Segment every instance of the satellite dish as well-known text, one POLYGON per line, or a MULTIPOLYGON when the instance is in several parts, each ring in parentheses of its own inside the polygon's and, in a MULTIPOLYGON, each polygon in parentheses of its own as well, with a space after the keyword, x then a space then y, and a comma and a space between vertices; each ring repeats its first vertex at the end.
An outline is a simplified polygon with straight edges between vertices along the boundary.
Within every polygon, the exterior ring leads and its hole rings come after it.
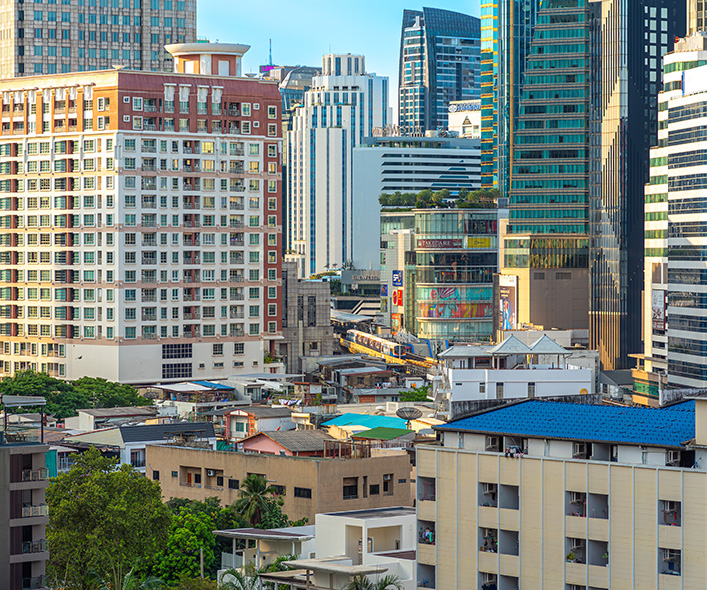
POLYGON ((404 407, 396 410, 396 415, 400 418, 408 422, 419 418, 422 416, 422 412, 418 408, 412 407, 404 407))

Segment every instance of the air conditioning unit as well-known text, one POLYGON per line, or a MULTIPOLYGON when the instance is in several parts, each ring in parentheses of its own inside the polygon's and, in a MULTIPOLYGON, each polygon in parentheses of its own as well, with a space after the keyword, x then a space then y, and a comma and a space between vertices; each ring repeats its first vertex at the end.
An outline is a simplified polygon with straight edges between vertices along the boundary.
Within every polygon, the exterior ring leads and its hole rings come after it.
POLYGON ((667 456, 666 465, 671 466, 679 466, 681 459, 681 452, 672 450, 667 452, 667 456))
POLYGON ((576 457, 580 457, 585 456, 587 451, 587 447, 586 443, 574 443, 573 448, 573 456, 576 457))
POLYGON ((499 442, 499 437, 493 436, 486 436, 486 451, 497 451, 500 449, 499 442))
POLYGON ((584 502, 586 497, 584 493, 580 492, 571 492, 570 499, 571 503, 582 503, 584 502))
POLYGON ((572 551, 576 551, 583 550, 585 546, 585 542, 584 539, 572 539, 571 542, 571 549, 572 551))
POLYGON ((209 469, 207 471, 207 476, 210 477, 214 477, 216 473, 215 470, 209 469))
POLYGON ((489 495, 491 494, 495 494, 497 489, 496 484, 492 483, 483 483, 483 487, 482 488, 483 494, 489 495))

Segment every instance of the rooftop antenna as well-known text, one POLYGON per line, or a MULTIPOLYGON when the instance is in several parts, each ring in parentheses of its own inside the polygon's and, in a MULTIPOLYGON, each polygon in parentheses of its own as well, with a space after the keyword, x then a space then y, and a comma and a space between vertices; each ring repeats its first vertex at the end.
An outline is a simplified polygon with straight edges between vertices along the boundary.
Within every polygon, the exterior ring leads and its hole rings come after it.
POLYGON ((272 53, 272 40, 270 37, 269 42, 269 65, 272 66, 273 66, 272 53))

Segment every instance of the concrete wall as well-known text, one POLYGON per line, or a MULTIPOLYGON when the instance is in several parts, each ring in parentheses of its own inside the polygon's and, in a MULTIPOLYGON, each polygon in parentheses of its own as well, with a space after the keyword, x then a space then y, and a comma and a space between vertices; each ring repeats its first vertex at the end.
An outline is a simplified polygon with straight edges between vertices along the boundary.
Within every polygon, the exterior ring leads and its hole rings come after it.
POLYGON ((484 572, 498 575, 501 580, 516 582, 520 588, 563 590, 570 584, 594 588, 707 588, 707 541, 704 532, 707 527, 707 472, 698 470, 526 456, 521 459, 506 458, 501 454, 480 453, 441 447, 419 447, 418 452, 418 477, 435 478, 436 501, 426 502, 426 521, 435 523, 436 545, 418 546, 418 560, 421 569, 435 574, 435 583, 429 585, 441 590, 475 587, 484 572), (502 546, 497 554, 477 551, 472 541, 481 526, 519 533, 519 556, 504 553, 502 546), (478 482, 487 482, 519 489, 519 506, 517 510, 481 506, 478 482), (567 491, 586 493, 590 501, 608 498, 608 518, 567 516, 567 491), (586 539, 588 558, 596 563, 567 563, 568 539, 586 539), (662 501, 681 502, 682 526, 663 525, 662 501), (669 575, 660 549, 681 550, 681 576, 669 575), (608 565, 597 563, 604 549, 609 553, 608 565))
POLYGON ((201 500, 214 496, 220 498, 223 505, 230 505, 239 498, 238 489, 229 489, 229 478, 241 482, 250 473, 262 474, 274 484, 285 487, 283 511, 294 521, 306 516, 312 524, 316 513, 407 505, 411 504, 410 487, 407 483, 412 472, 408 455, 387 456, 362 459, 324 459, 214 451, 172 446, 147 446, 147 477, 153 477, 153 471, 158 469, 164 499, 185 498, 201 500), (343 500, 343 479, 350 477, 358 477, 358 498, 343 500), (383 474, 393 474, 393 495, 383 495, 383 474), (380 484, 380 493, 376 495, 363 494, 364 479, 368 485, 380 484), (295 487, 310 490, 311 498, 295 497, 295 487), (199 474, 201 481, 198 485, 194 477, 199 474), (218 477, 223 477, 222 485, 218 485, 218 477), (215 473, 211 478, 207 474, 209 470, 215 473))

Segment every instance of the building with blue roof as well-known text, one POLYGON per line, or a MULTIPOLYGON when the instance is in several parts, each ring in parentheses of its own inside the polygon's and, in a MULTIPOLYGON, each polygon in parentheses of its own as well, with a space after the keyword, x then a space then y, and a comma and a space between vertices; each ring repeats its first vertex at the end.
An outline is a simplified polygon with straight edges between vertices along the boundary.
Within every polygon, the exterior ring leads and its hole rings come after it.
POLYGON ((418 528, 418 578, 434 588, 472 587, 485 589, 556 588, 564 590, 626 588, 707 588, 707 398, 698 397, 660 408, 558 402, 533 399, 511 403, 436 426, 438 444, 417 446, 416 477, 418 528))

